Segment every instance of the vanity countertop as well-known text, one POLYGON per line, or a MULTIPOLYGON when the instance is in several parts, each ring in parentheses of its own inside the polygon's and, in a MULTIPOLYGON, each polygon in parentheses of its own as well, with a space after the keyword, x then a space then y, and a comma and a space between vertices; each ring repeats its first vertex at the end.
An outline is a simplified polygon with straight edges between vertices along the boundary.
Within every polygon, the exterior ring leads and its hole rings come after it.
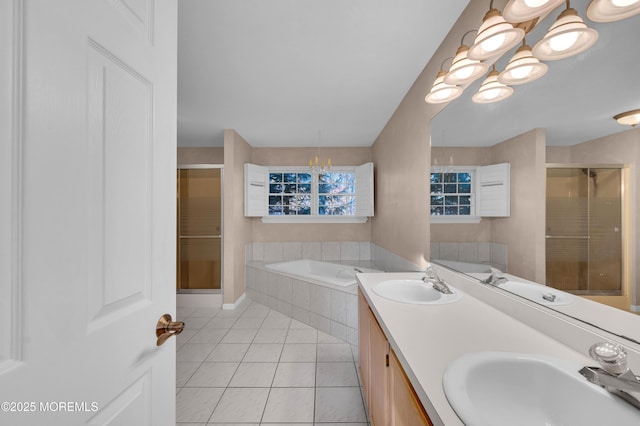
POLYGON ((547 355, 592 366, 594 361, 582 354, 472 296, 465 292, 465 288, 478 283, 467 282, 464 277, 448 279, 447 283, 463 293, 463 298, 454 303, 439 305, 425 305, 409 304, 392 301, 379 296, 372 291, 372 287, 382 281, 393 279, 422 279, 423 273, 380 273, 376 274, 358 274, 359 286, 403 367, 423 405, 434 423, 450 426, 463 424, 447 401, 442 384, 443 374, 449 363, 465 353, 483 351, 505 351, 547 355))

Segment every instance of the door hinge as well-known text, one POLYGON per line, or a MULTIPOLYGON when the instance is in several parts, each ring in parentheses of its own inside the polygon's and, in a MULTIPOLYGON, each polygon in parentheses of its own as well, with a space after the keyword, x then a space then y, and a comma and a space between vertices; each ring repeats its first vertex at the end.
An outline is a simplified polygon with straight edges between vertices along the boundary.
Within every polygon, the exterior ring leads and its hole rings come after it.
POLYGON ((386 367, 389 367, 389 354, 386 354, 386 367))

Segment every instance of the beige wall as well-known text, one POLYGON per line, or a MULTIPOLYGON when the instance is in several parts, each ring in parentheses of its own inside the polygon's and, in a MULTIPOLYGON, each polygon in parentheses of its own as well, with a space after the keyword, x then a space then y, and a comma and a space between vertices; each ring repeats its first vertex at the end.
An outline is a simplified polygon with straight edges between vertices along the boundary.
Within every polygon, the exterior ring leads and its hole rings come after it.
POLYGON ((223 288, 224 304, 230 304, 236 302, 245 292, 245 245, 251 242, 251 220, 244 217, 244 163, 251 162, 251 148, 238 133, 228 128, 224 133, 224 178, 223 182, 224 198, 224 223, 223 227, 224 233, 224 255, 223 288))
POLYGON ((508 272, 515 275, 537 282, 545 283, 545 181, 546 177, 545 158, 545 130, 536 129, 491 147, 491 159, 494 164, 507 162, 511 164, 511 213, 509 218, 491 218, 491 242, 506 244, 508 248, 508 272))
POLYGON ((484 218, 477 224, 431 224, 431 242, 492 242, 508 245, 507 265, 508 272, 538 282, 545 282, 545 238, 545 132, 541 129, 536 129, 490 147, 478 148, 466 147, 432 148, 432 164, 439 163, 458 165, 487 165, 507 162, 511 164, 510 192, 511 202, 511 215, 507 218, 484 218))
POLYGON ((427 104, 424 100, 432 85, 443 61, 455 52, 464 33, 471 28, 477 27, 487 9, 487 3, 476 1, 469 4, 432 58, 425 58, 428 62, 376 140, 373 146, 373 160, 377 168, 375 185, 376 212, 372 222, 372 242, 420 266, 425 265, 425 259, 430 259, 429 178, 429 170, 431 162, 430 139, 430 120, 445 106, 427 104))
POLYGON ((224 164, 224 148, 178 148, 177 159, 177 164, 224 164))
MULTIPOLYGON (((432 223, 430 227, 431 242, 491 242, 491 219, 482 219, 478 224, 454 224, 432 223)), ((454 147, 450 148, 446 147, 432 147, 431 152, 431 164, 435 166, 445 166, 449 165, 464 166, 482 166, 491 164, 491 147, 454 147)))
POLYGON ((624 164, 628 166, 627 173, 629 180, 629 184, 627 188, 629 205, 627 223, 628 230, 627 248, 631 260, 628 273, 631 281, 631 300, 633 305, 640 306, 640 275, 637 270, 640 260, 640 251, 637 243, 640 239, 640 227, 638 223, 640 207, 640 176, 637 171, 640 164, 640 129, 632 129, 620 133, 575 145, 569 148, 569 154, 566 153, 567 149, 551 147, 547 148, 547 162, 552 163, 618 164, 624 164))
MULTIPOLYGON (((259 242, 286 242, 309 241, 317 242, 330 241, 371 241, 371 221, 361 224, 285 224, 263 223, 261 218, 251 218, 252 232, 252 241, 259 242)), ((333 166, 349 166, 360 165, 371 161, 371 148, 367 147, 359 148, 328 148, 253 148, 251 162, 262 166, 308 166, 309 160, 318 156, 320 161, 330 158, 333 166)))

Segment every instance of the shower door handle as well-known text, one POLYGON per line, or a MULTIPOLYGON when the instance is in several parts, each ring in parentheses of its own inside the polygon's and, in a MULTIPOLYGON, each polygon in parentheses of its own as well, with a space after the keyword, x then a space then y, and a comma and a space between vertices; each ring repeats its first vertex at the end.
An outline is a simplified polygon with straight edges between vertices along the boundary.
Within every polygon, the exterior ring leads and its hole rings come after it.
POLYGON ((172 321, 172 316, 169 314, 165 314, 160 317, 157 323, 156 328, 157 346, 161 345, 172 336, 180 334, 184 329, 185 323, 176 321, 177 322, 172 321))

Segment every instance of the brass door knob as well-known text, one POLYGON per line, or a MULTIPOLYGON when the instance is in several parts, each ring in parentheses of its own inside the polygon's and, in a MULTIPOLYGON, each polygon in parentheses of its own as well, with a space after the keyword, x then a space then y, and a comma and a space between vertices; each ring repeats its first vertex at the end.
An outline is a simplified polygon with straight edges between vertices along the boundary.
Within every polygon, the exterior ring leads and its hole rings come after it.
POLYGON ((176 321, 177 322, 172 321, 172 318, 170 314, 165 314, 160 317, 157 323, 156 328, 157 346, 161 345, 171 336, 180 334, 184 329, 185 323, 176 321))

